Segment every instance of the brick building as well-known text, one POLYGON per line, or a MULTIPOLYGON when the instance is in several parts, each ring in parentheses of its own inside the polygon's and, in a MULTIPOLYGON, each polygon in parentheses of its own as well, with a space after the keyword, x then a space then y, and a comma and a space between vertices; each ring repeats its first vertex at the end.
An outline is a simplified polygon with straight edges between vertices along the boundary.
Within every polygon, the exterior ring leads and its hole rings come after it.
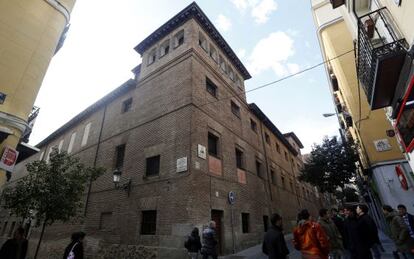
MULTIPOLYGON (((184 258, 183 241, 195 225, 201 229, 211 218, 218 223, 219 250, 221 254, 228 254, 261 243, 264 232, 269 225, 269 217, 274 211, 283 214, 287 231, 293 226, 298 209, 306 207, 314 213, 321 205, 317 192, 308 185, 297 181, 297 175, 303 163, 300 151, 303 146, 294 133, 282 134, 257 106, 246 102, 244 83, 250 76, 247 70, 199 7, 192 3, 145 39, 135 48, 142 56, 142 64, 133 69, 135 76, 78 115, 37 145, 40 152, 17 165, 11 182, 16 181, 25 174, 24 164, 37 159, 47 159, 53 147, 79 157, 85 164, 107 167, 107 172, 92 184, 86 198, 84 222, 71 224, 55 224, 47 228, 40 254, 60 257, 72 231, 83 229, 87 234, 87 254, 94 255, 90 258, 148 258, 154 254, 158 258, 184 258), (131 180, 130 193, 115 188, 112 179, 114 170, 122 171, 121 182, 131 180), (229 191, 235 192, 235 205, 228 204, 229 191)), ((3 211, 0 223, 2 235, 7 237, 14 220, 3 211)), ((32 251, 39 235, 39 229, 32 229, 30 238, 32 251)))

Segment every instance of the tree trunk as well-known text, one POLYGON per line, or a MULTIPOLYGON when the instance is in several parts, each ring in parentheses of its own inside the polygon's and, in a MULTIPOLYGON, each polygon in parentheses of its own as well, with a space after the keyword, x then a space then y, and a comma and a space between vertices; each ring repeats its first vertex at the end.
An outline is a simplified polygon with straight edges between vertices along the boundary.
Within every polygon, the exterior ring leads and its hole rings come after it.
POLYGON ((37 259, 37 257, 40 246, 43 236, 46 224, 46 220, 47 222, 46 218, 43 223, 41 232, 38 242, 34 257, 34 259, 37 259))

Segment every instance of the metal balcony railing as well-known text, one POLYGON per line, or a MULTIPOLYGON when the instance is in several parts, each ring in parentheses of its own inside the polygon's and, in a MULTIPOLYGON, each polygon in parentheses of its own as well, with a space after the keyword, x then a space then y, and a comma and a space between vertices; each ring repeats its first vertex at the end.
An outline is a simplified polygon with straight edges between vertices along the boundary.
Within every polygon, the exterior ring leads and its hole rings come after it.
POLYGON ((405 40, 398 31, 396 24, 393 22, 392 17, 388 10, 385 7, 364 15, 358 18, 358 76, 372 109, 376 109, 388 106, 391 103, 407 51, 406 52, 407 44, 405 40))

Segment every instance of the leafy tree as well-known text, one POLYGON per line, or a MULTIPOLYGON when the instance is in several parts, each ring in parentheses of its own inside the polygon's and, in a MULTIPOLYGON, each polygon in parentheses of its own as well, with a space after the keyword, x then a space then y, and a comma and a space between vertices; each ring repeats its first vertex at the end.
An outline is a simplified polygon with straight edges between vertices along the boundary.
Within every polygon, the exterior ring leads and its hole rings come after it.
POLYGON ((340 188, 343 189, 355 175, 356 169, 356 163, 358 160, 358 155, 356 147, 354 143, 342 143, 338 141, 336 137, 329 138, 325 137, 323 140, 322 144, 313 146, 309 158, 305 163, 304 168, 300 174, 299 179, 318 187, 321 192, 325 192, 334 193, 336 189, 340 188))
POLYGON ((83 203, 82 198, 85 191, 86 184, 94 180, 104 172, 104 168, 99 168, 87 167, 80 163, 78 158, 70 156, 64 152, 59 153, 56 148, 51 153, 49 162, 41 161, 34 161, 26 165, 29 174, 17 182, 14 186, 10 186, 4 189, 3 196, 3 207, 10 210, 14 215, 24 218, 35 219, 38 225, 43 222, 42 229, 35 255, 36 259, 44 231, 45 227, 52 224, 57 221, 65 222, 78 217, 83 209, 83 203))
POLYGON ((335 196, 343 202, 359 202, 359 196, 356 189, 352 187, 346 187, 340 191, 338 189, 335 193, 335 196))

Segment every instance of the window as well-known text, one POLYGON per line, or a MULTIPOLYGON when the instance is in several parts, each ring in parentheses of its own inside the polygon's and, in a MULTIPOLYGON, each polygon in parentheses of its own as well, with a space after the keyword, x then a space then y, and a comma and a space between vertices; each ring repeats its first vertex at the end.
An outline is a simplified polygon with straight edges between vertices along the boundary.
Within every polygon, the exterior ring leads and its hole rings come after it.
POLYGON ((155 48, 151 50, 148 55, 148 62, 147 64, 149 65, 155 62, 156 58, 156 50, 155 48))
POLYGON ((210 79, 206 77, 206 88, 207 92, 208 92, 213 96, 217 98, 217 87, 210 79))
POLYGON ((156 229, 157 211, 155 210, 149 210, 147 211, 142 211, 141 233, 141 235, 155 235, 156 233, 156 229))
POLYGON ((285 178, 283 175, 281 178, 282 183, 282 187, 285 188, 286 187, 285 184, 285 178))
POLYGON ((229 77, 232 81, 234 81, 234 73, 232 69, 230 68, 228 69, 229 77))
POLYGON ((219 65, 222 71, 225 72, 226 72, 226 64, 224 58, 221 56, 219 56, 219 65))
POLYGON ((231 102, 231 109, 232 113, 238 117, 239 119, 240 117, 240 107, 232 101, 231 102))
POLYGON ((128 112, 131 108, 132 104, 132 98, 133 97, 129 98, 128 99, 123 101, 122 106, 122 113, 128 112))
POLYGON ((207 41, 204 35, 200 32, 199 33, 199 44, 207 53, 207 41))
POLYGON ((265 140, 267 144, 270 144, 270 137, 266 132, 265 134, 265 140))
POLYGON ((276 144, 276 149, 278 153, 281 153, 280 146, 277 142, 276 144))
POLYGON ((276 175, 274 171, 274 170, 271 169, 270 171, 271 175, 271 178, 272 184, 276 184, 276 175))
POLYGON ((9 222, 5 221, 3 227, 1 234, 3 236, 4 236, 8 223, 9 222))
MULTIPOLYGON (((81 145, 82 147, 86 145, 88 140, 89 133, 90 131, 91 124, 90 122, 85 126, 84 133, 82 139, 81 145)), ((60 148, 59 149, 60 151, 60 148)))
POLYGON ((210 56, 217 64, 218 62, 218 55, 216 50, 210 43, 210 56))
POLYGON ((212 133, 208 133, 208 149, 209 155, 211 155, 217 157, 218 157, 218 142, 219 138, 213 134, 212 133))
POLYGON ((115 169, 122 170, 124 163, 125 149, 126 145, 124 144, 123 144, 116 147, 115 160, 115 169))
POLYGON ((236 85, 240 88, 242 87, 241 82, 241 81, 240 77, 237 76, 235 81, 236 85))
POLYGON ((160 57, 162 57, 169 53, 170 43, 170 42, 171 41, 167 40, 163 42, 160 48, 160 57))
POLYGON ((284 153, 285 156, 285 160, 288 161, 288 155, 286 151, 284 153))
POLYGON ((176 47, 181 46, 184 42, 184 30, 182 30, 177 33, 175 35, 174 40, 175 38, 174 47, 176 47))
POLYGON ((146 159, 146 176, 152 176, 157 175, 159 174, 160 166, 160 155, 158 155, 156 156, 150 157, 146 159))
POLYGON ((242 169, 243 169, 243 153, 240 149, 236 148, 235 150, 236 156, 236 164, 237 168, 242 169))
POLYGON ((291 181, 289 182, 291 191, 294 192, 294 189, 293 182, 291 181))
POLYGON ((249 213, 241 213, 242 219, 242 233, 249 233, 249 213))
POLYGON ((252 130, 257 133, 257 124, 254 120, 250 119, 250 123, 251 127, 252 130))
POLYGON ((256 172, 258 177, 262 178, 262 166, 261 162, 260 162, 256 160, 256 172))
POLYGON ((112 212, 103 212, 100 217, 99 228, 101 230, 111 230, 113 226, 112 225, 112 212))
POLYGON ((263 218, 264 232, 267 232, 269 224, 269 217, 266 215, 264 215, 263 218))
POLYGON ((76 132, 75 132, 73 133, 72 133, 68 148, 67 153, 71 153, 73 148, 74 143, 76 138, 76 132))
POLYGON ((16 223, 17 222, 12 222, 12 223, 9 230, 8 235, 10 238, 12 236, 16 223))

